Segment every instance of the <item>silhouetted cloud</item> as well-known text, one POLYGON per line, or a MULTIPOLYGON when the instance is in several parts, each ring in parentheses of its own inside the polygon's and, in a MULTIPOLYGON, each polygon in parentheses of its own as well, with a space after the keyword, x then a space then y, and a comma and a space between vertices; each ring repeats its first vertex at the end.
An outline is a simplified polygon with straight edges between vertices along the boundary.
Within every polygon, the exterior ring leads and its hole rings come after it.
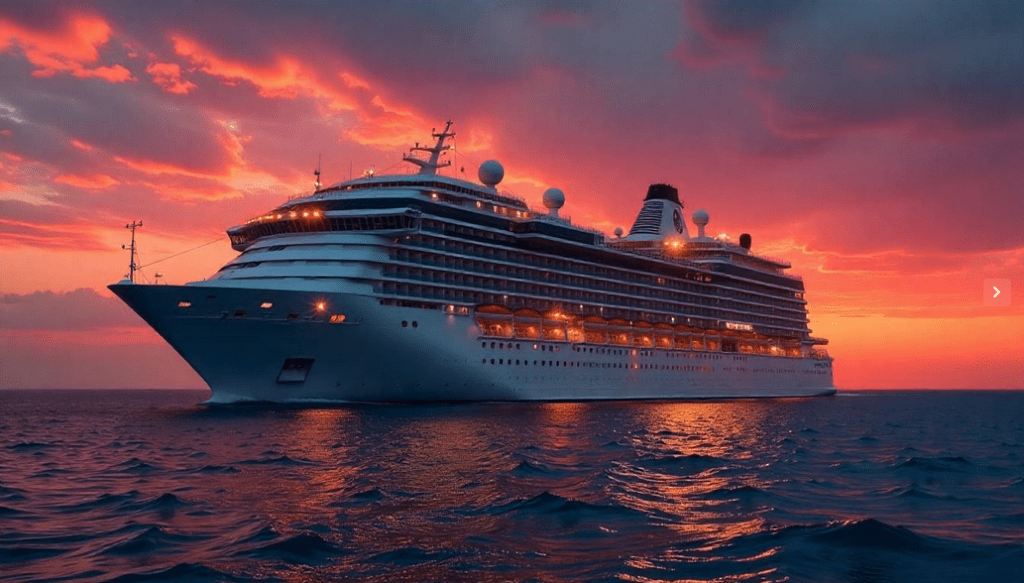
POLYGON ((0 294, 0 330, 91 330, 106 328, 145 326, 144 322, 132 312, 117 298, 100 296, 97 292, 91 289, 84 288, 64 293, 57 293, 50 291, 39 291, 26 294, 0 294))

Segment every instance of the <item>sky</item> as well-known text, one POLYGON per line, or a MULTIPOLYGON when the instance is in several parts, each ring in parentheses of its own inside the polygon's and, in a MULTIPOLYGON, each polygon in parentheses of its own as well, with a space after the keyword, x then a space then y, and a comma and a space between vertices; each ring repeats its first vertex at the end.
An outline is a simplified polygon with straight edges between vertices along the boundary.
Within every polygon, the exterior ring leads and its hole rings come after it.
POLYGON ((751 232, 756 252, 787 259, 805 280, 813 335, 827 337, 839 389, 926 388, 1024 388, 1024 5, 1017 1, 940 0, 618 1, 137 2, 0 0, 0 388, 73 387, 199 388, 204 383, 163 341, 105 288, 126 275, 128 222, 144 220, 138 235, 144 278, 173 284, 203 279, 234 255, 223 231, 311 189, 318 158, 328 185, 366 171, 407 173, 400 155, 449 119, 455 122, 457 158, 449 173, 474 179, 479 163, 497 158, 507 171, 501 188, 539 207, 544 189, 557 186, 567 194, 563 215, 607 232, 631 226, 650 182, 676 185, 687 210, 708 209, 712 234, 751 232), (1010 306, 985 306, 989 280, 1010 280, 1010 306))

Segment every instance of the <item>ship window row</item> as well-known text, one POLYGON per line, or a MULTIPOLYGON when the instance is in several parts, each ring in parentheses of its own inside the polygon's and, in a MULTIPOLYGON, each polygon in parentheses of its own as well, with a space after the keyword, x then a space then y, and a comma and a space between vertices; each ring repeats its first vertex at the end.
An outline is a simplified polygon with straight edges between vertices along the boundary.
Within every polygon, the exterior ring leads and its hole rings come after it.
POLYGON ((484 358, 480 363, 501 366, 532 366, 548 367, 618 369, 648 370, 681 371, 713 372, 715 368, 705 365, 665 365, 619 362, 567 361, 549 360, 504 359, 484 358))
MULTIPOLYGON (((574 344, 571 351, 579 353, 616 356, 663 357, 667 359, 687 358, 692 359, 709 359, 718 360, 722 356, 712 354, 685 352, 678 350, 646 350, 633 348, 629 349, 574 344)), ((480 347, 501 350, 522 350, 523 343, 519 342, 483 341, 480 347)), ((526 349, 538 350, 552 352, 559 352, 559 346, 539 343, 531 343, 527 342, 526 349)))
MULTIPOLYGON (((516 294, 526 294, 559 301, 622 306, 647 310, 666 309, 677 311, 687 311, 696 306, 713 306, 722 311, 722 319, 748 319, 750 315, 767 317, 769 321, 779 321, 802 322, 806 319, 803 311, 790 310, 786 311, 758 304, 753 304, 727 299, 711 298, 694 293, 678 292, 667 294, 659 301, 645 298, 637 286, 624 286, 605 294, 604 286, 583 278, 561 277, 545 282, 537 282, 530 279, 530 275, 515 273, 522 279, 514 280, 489 274, 479 275, 468 267, 468 262, 452 262, 441 270, 425 269, 400 265, 391 265, 384 268, 382 276, 405 280, 418 281, 516 294), (724 312, 734 312, 731 316, 724 312)), ((508 271, 523 271, 514 269, 508 271)))
MULTIPOLYGON (((375 286, 375 292, 398 298, 437 300, 447 303, 473 305, 494 304, 513 306, 529 307, 538 311, 545 311, 564 303, 552 298, 520 296, 492 293, 480 290, 468 290, 447 286, 429 286, 390 281, 386 281, 375 286)), ((655 310, 647 311, 623 308, 584 306, 584 312, 598 313, 606 319, 621 318, 634 321, 668 321, 672 319, 680 323, 685 323, 708 328, 716 328, 720 320, 727 319, 720 311, 703 308, 692 309, 684 313, 655 310)), ((745 318, 758 325, 758 330, 762 333, 781 336, 801 335, 807 333, 806 322, 789 322, 756 317, 745 318)), ((430 304, 433 308, 437 304, 430 304)))
POLYGON ((229 234, 232 245, 242 245, 262 237, 282 234, 333 231, 382 231, 409 230, 415 227, 416 217, 404 215, 386 215, 351 217, 293 217, 247 225, 238 232, 229 234))
MULTIPOLYGON (((389 275, 405 281, 406 287, 414 296, 423 293, 434 299, 449 299, 461 303, 471 302, 465 293, 488 292, 503 292, 495 303, 512 307, 519 307, 523 304, 509 304, 509 295, 517 295, 519 300, 527 299, 530 305, 538 301, 565 304, 580 304, 580 311, 600 312, 603 317, 612 317, 618 307, 641 311, 640 319, 650 319, 650 314, 661 313, 685 314, 702 313, 721 320, 732 320, 741 319, 750 323, 801 326, 807 322, 804 316, 787 318, 777 314, 761 314, 741 309, 742 306, 719 305, 709 310, 697 307, 704 304, 682 304, 675 302, 652 302, 619 295, 605 294, 532 284, 524 284, 513 286, 496 286, 494 280, 449 273, 435 279, 421 278, 402 273, 389 275), (438 284, 437 289, 444 290, 442 297, 430 286, 417 286, 417 280, 438 284), (472 290, 459 289, 468 287, 472 290)), ((389 293, 392 288, 386 282, 381 292, 389 293)), ((404 282, 393 282, 400 285, 404 282)))
MULTIPOLYGON (((387 189, 391 188, 424 189, 428 192, 432 191, 468 195, 523 209, 528 209, 524 201, 518 199, 484 191, 436 181, 386 181, 384 182, 372 182, 347 185, 336 189, 325 189, 319 194, 327 194, 333 192, 369 189, 387 189)), ((462 202, 466 199, 460 198, 456 202, 462 202)))
MULTIPOLYGON (((512 255, 519 262, 529 264, 531 256, 550 260, 554 265, 542 263, 538 266, 552 268, 556 265, 561 269, 588 274, 600 273, 603 269, 606 275, 614 273, 617 279, 625 278, 642 283, 650 283, 658 277, 641 271, 624 270, 585 261, 568 261, 564 258, 531 253, 527 253, 525 257, 512 255)), ((770 290, 778 297, 792 299, 794 290, 786 286, 780 287, 768 281, 761 284, 759 280, 766 276, 778 277, 777 275, 754 272, 748 275, 758 281, 748 282, 735 276, 728 277, 730 284, 764 292, 770 290)), ((443 235, 465 233, 470 239, 477 239, 480 233, 493 233, 483 229, 464 228, 458 223, 424 219, 424 226, 430 225, 430 231, 443 235)), ((678 257, 670 256, 660 251, 637 251, 637 254, 672 263, 674 267, 680 267, 682 263, 678 257)), ((445 239, 442 235, 435 241, 425 241, 426 246, 443 251, 449 251, 445 247, 445 239)), ((709 274, 697 272, 690 272, 685 274, 685 278, 704 282, 709 274)), ((499 255, 502 251, 514 253, 518 250, 503 247, 498 249, 499 255)), ((694 268, 710 269, 712 267, 692 264, 694 268)), ((506 238, 489 237, 499 241, 506 238)))
MULTIPOLYGON (((394 259, 410 261, 437 263, 431 251, 437 251, 443 257, 457 254, 466 259, 472 258, 505 262, 513 265, 545 270, 530 277, 557 277, 561 274, 573 274, 601 278, 617 288, 624 281, 646 286, 650 293, 665 293, 673 289, 708 290, 706 284, 710 274, 698 272, 687 273, 686 278, 670 277, 646 274, 557 257, 457 240, 429 237, 412 237, 406 244, 428 252, 424 255, 415 255, 415 250, 398 249, 394 259), (670 287, 666 290, 666 281, 670 287)), ((719 287, 720 290, 735 290, 739 294, 738 288, 751 292, 750 296, 757 296, 762 303, 770 303, 779 307, 802 311, 802 303, 795 298, 792 290, 775 288, 764 285, 755 285, 728 277, 726 287, 719 287)))
MULTIPOLYGON (((398 248, 393 254, 395 261, 439 268, 443 270, 458 270, 492 278, 496 276, 515 278, 527 281, 557 284, 628 293, 632 296, 666 300, 679 300, 685 297, 692 297, 691 302, 706 303, 722 299, 743 301, 763 310, 767 307, 788 311, 794 316, 802 316, 805 312, 803 304, 771 296, 757 295, 730 289, 723 286, 712 288, 678 280, 670 280, 657 287, 627 284, 620 281, 575 275, 571 272, 567 273, 539 268, 498 262, 490 259, 457 254, 455 250, 445 255, 398 248)), ((666 282, 665 278, 660 278, 661 282, 666 282)))

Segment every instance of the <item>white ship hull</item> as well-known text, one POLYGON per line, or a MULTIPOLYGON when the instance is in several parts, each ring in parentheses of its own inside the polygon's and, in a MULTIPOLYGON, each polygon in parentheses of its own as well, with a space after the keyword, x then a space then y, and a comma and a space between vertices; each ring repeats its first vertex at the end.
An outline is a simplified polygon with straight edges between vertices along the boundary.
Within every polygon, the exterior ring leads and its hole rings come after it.
POLYGON ((448 314, 439 310, 385 305, 371 294, 257 288, 222 281, 184 286, 120 284, 110 286, 192 366, 214 392, 210 403, 259 402, 290 403, 331 402, 381 402, 748 398, 755 397, 798 397, 834 394, 831 360, 484 337, 471 316, 448 314))

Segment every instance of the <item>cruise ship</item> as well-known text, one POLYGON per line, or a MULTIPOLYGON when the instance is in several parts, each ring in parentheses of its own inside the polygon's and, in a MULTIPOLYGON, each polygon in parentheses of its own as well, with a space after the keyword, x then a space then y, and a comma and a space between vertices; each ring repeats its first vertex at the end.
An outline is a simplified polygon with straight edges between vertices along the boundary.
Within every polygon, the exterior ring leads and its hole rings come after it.
POLYGON ((628 234, 618 228, 612 237, 559 216, 566 196, 554 187, 543 193, 543 210, 533 210, 522 199, 498 190, 505 169, 493 159, 479 165, 479 183, 441 174, 453 135, 449 121, 444 130, 431 132, 434 145, 415 146, 402 159, 418 168, 411 174, 365 175, 315 190, 226 231, 238 255, 208 279, 181 285, 139 284, 130 278, 109 287, 169 343, 212 389, 211 403, 421 402, 789 397, 833 394, 832 360, 809 330, 803 283, 786 261, 753 253, 749 234, 734 242, 706 235, 709 213, 697 209, 691 217, 697 233, 691 237, 677 189, 667 184, 651 184, 628 234))

